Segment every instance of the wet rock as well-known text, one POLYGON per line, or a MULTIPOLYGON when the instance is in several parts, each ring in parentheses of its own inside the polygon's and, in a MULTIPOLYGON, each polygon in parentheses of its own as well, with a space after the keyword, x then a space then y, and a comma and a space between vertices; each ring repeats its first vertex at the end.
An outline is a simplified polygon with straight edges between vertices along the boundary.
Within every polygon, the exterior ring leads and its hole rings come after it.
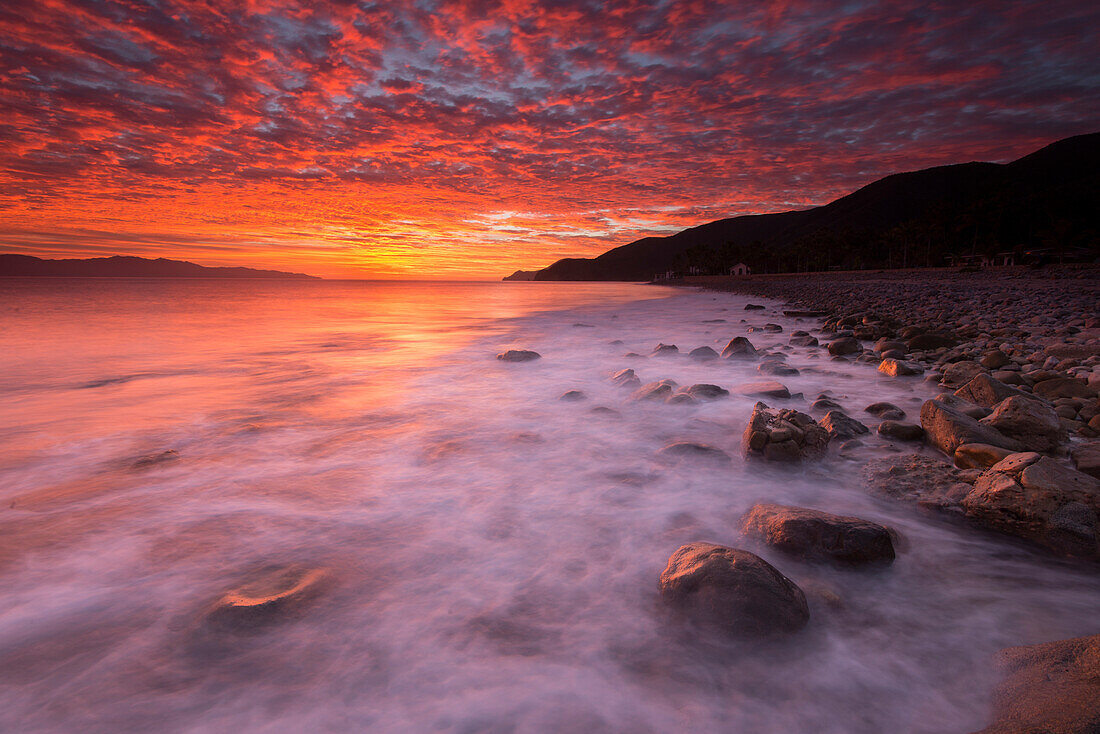
POLYGON ((763 310, 766 308, 764 305, 754 304, 747 304, 744 308, 745 311, 752 310, 763 310))
POLYGON ((864 411, 876 417, 888 420, 900 420, 906 417, 906 412, 894 404, 887 402, 877 402, 865 407, 864 411))
POLYGON ((1072 459, 1078 471, 1100 479, 1100 441, 1093 441, 1074 447, 1071 452, 1072 459))
POLYGON ((934 458, 918 454, 910 454, 871 460, 864 465, 861 472, 866 486, 872 494, 913 503, 935 510, 961 513, 961 501, 971 490, 971 486, 961 481, 959 470, 949 464, 934 458))
POLYGON ((756 504, 741 518, 741 531, 747 535, 759 537, 766 543, 783 551, 805 557, 824 557, 855 564, 872 563, 891 563, 895 557, 891 536, 886 527, 859 518, 840 516, 808 508, 770 504, 756 504))
POLYGON ((972 443, 959 445, 954 452, 954 464, 961 469, 988 469, 1014 453, 1010 450, 985 444, 972 443))
POLYGON ((641 384, 640 378, 637 377, 634 370, 629 368, 621 370, 613 375, 610 379, 612 383, 622 387, 628 387, 635 388, 641 384))
POLYGON ((943 374, 941 382, 945 385, 951 387, 960 387, 984 372, 983 368, 976 362, 966 360, 946 365, 943 370, 943 374))
POLYGON ((799 370, 777 361, 770 361, 760 364, 756 369, 762 374, 778 376, 791 376, 799 374, 799 370))
POLYGON ((785 399, 791 396, 788 388, 776 381, 762 381, 758 382, 745 383, 731 388, 732 393, 744 396, 753 397, 769 397, 785 399))
POLYGON ((980 420, 982 424, 990 426, 1005 435, 1015 439, 1023 449, 1031 451, 1052 451, 1066 440, 1066 432, 1054 410, 1048 405, 1029 397, 1021 396, 1014 396, 1001 401, 990 415, 980 420))
POLYGON ((1097 394, 1097 390, 1088 386, 1087 381, 1074 378, 1056 378, 1037 382, 1034 386, 1034 394, 1051 400, 1064 397, 1079 398, 1094 398, 1097 394))
POLYGON ((679 353, 678 346, 659 343, 652 353, 654 356, 669 356, 677 354, 679 353))
POLYGON ((828 446, 830 434, 808 415, 791 409, 771 409, 763 403, 757 403, 742 438, 742 449, 746 456, 758 456, 770 461, 795 462, 821 456, 828 446))
POLYGON ((711 384, 702 383, 689 386, 691 387, 682 388, 682 391, 699 400, 713 400, 723 398, 729 396, 729 391, 719 386, 711 384))
POLYGON ((656 400, 665 401, 672 395, 674 390, 677 386, 677 382, 667 379, 659 381, 648 383, 640 387, 631 395, 631 399, 636 401, 649 400, 656 400))
POLYGON ((891 358, 881 360, 878 366, 878 371, 891 377, 905 376, 909 376, 922 374, 924 370, 918 365, 891 358))
POLYGON ((214 627, 236 631, 247 631, 266 625, 293 618, 310 602, 316 598, 331 580, 331 575, 326 569, 294 567, 267 570, 255 581, 228 592, 215 603, 206 615, 206 622, 214 627))
POLYGON ((757 351, 750 341, 744 337, 735 337, 726 345, 721 354, 722 357, 728 359, 756 359, 758 355, 757 351))
POLYGON ((497 355, 497 359, 506 362, 526 362, 536 360, 541 358, 540 354, 534 351, 528 350, 508 350, 497 355))
POLYGON ((1091 636, 1005 649, 998 654, 998 665, 1005 677, 994 693, 994 721, 981 734, 1094 734, 1100 730, 1100 634, 1091 636))
POLYGON ((925 333, 914 336, 906 342, 906 347, 907 351, 922 351, 933 350, 941 348, 950 348, 957 345, 957 340, 945 334, 931 333, 925 333))
POLYGON ((705 444, 690 442, 677 442, 662 448, 658 453, 658 459, 666 463, 677 463, 685 459, 722 464, 728 464, 732 461, 730 455, 715 447, 705 444))
POLYGON ((924 429, 917 425, 894 420, 883 420, 877 428, 878 434, 901 441, 917 441, 923 439, 925 434, 924 429))
POLYGON ((1058 554, 1089 558, 1099 557, 1097 514, 1100 509, 1100 480, 1076 471, 1048 457, 1035 458, 1038 454, 1028 453, 1005 458, 981 475, 962 503, 968 517, 988 528, 1029 540, 1058 554))
POLYGON ((842 406, 838 403, 827 397, 820 397, 811 404, 811 410, 827 412, 831 410, 843 410, 842 406))
POLYGON ((956 449, 962 444, 975 443, 987 444, 1017 451, 1021 450, 1021 445, 1014 439, 1005 436, 992 427, 982 424, 959 409, 958 404, 950 404, 947 398, 952 396, 942 396, 925 402, 921 410, 921 426, 925 431, 928 441, 949 456, 953 456, 956 449))
POLYGON ((858 353, 862 351, 862 347, 857 339, 850 337, 842 337, 829 343, 827 348, 830 354, 834 356, 841 356, 858 353))
POLYGON ((832 439, 847 439, 870 433, 868 427, 862 423, 850 417, 838 410, 830 410, 819 423, 829 434, 832 439))
POLYGON ((905 342, 884 337, 875 342, 873 349, 874 352, 880 354, 890 351, 898 351, 903 352, 907 351, 907 346, 905 342))
POLYGON ((161 452, 141 457, 136 460, 131 464, 131 468, 135 470, 140 470, 150 468, 159 465, 176 461, 181 457, 176 450, 166 450, 161 452))
POLYGON ((1014 396, 1026 396, 1027 394, 996 379, 987 374, 981 373, 955 391, 955 395, 972 403, 989 408, 993 407, 1001 401, 1014 396))
POLYGON ((783 329, 781 325, 773 323, 766 323, 763 327, 764 332, 778 333, 782 333, 783 329))
POLYGON ((558 399, 568 402, 584 401, 587 397, 582 391, 576 390, 569 390, 561 395, 558 399))
POLYGON ((688 355, 691 359, 699 361, 707 361, 719 358, 719 355, 715 350, 708 346, 702 346, 694 349, 688 355))
POLYGON ((667 402, 670 404, 694 404, 698 401, 693 396, 686 392, 682 388, 668 397, 667 402))
POLYGON ((801 589, 767 562, 750 552, 705 542, 696 542, 681 547, 673 553, 660 577, 659 586, 662 597, 670 604, 705 625, 715 627, 731 635, 750 638, 771 637, 790 634, 803 628, 809 620, 809 611, 805 596, 801 589))
POLYGON ((805 347, 818 346, 819 342, 817 338, 810 335, 802 335, 798 336, 792 336, 789 341, 790 345, 798 347, 805 347))

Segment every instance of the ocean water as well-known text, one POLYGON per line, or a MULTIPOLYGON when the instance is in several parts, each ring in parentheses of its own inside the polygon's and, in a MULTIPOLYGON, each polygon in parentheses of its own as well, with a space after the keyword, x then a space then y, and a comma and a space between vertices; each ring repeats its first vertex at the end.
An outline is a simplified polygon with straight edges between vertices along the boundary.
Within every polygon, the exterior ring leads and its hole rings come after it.
MULTIPOLYGON (((627 284, 298 282, 0 279, 0 731, 742 732, 968 732, 985 725, 996 675, 991 656, 1002 647, 1094 633, 1100 586, 1095 569, 1059 562, 1004 539, 957 527, 907 506, 871 498, 859 485, 860 462, 896 450, 872 434, 861 447, 797 468, 745 463, 737 449, 754 400, 740 397, 690 405, 636 402, 606 378, 629 366, 643 379, 733 385, 764 378, 751 362, 692 362, 685 352, 745 334, 760 348, 785 349, 790 330, 816 325, 781 316, 780 304, 744 312, 745 297, 627 284), (786 641, 743 645, 689 629, 665 613, 657 594, 657 578, 676 547, 700 539, 752 549, 806 589, 812 610, 809 627, 786 641), (887 568, 860 572, 800 562, 739 536, 739 515, 758 500, 798 504, 888 523, 903 537, 897 562, 887 568), (241 627, 214 624, 210 611, 226 594, 284 569, 323 574, 324 584, 282 613, 241 627), (655 453, 676 439, 706 442, 734 455, 733 465, 659 463, 655 453), (544 355, 536 362, 509 365, 493 358, 507 348, 530 348, 544 355), (659 342, 678 344, 680 356, 648 356, 659 342), (783 334, 746 332, 767 322, 782 324, 783 334), (571 389, 586 399, 560 400, 571 389)), ((794 348, 786 353, 801 375, 779 379, 808 398, 771 403, 801 407, 826 390, 858 418, 865 404, 889 399, 915 416, 933 389, 918 378, 890 380, 867 365, 830 361, 822 350, 794 348)))

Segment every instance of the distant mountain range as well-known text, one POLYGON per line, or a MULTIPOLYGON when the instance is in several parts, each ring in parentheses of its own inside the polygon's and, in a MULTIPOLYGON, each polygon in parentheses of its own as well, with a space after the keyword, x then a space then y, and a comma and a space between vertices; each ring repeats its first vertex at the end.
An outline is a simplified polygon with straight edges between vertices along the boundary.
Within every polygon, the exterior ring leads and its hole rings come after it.
POLYGON ((951 256, 1013 254, 1042 248, 1058 256, 1072 251, 1079 259, 1096 259, 1100 251, 1100 132, 1061 140, 1008 164, 971 162, 888 176, 822 207, 771 214, 738 216, 693 227, 667 237, 647 237, 616 248, 592 259, 563 259, 539 271, 518 271, 504 280, 648 280, 667 271, 725 274, 734 263, 745 262, 755 273, 881 267, 943 266, 951 256))
POLYGON ((133 277, 156 278, 238 278, 261 279, 316 279, 316 276, 272 270, 262 270, 243 267, 208 267, 188 262, 162 258, 152 259, 128 256, 117 256, 83 259, 45 259, 19 254, 0 254, 0 276, 45 277, 133 277))

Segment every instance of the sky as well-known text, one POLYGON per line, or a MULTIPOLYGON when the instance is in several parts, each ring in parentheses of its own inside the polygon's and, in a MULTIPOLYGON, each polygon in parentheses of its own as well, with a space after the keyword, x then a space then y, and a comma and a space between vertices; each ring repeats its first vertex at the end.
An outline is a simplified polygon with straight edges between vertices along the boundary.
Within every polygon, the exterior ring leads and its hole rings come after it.
POLYGON ((643 236, 667 234, 714 219, 820 205, 890 173, 973 160, 1009 161, 1060 138, 1100 130, 1100 4, 1092 0, 925 2, 834 0, 623 2, 491 0, 401 2, 210 0, 5 0, 0 5, 0 250, 54 258, 119 254, 186 259, 203 264, 272 267, 330 277, 477 279, 545 266, 562 257, 589 257, 643 236))

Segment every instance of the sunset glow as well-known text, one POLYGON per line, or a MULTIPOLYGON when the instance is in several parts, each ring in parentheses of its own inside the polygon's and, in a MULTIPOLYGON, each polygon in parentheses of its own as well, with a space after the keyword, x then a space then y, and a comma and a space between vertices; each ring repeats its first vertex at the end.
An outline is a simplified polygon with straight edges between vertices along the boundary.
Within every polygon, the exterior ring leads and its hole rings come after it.
POLYGON ((351 278, 497 278, 519 268, 544 267, 560 257, 589 257, 644 235, 664 234, 720 217, 806 207, 830 200, 889 173, 974 159, 1008 161, 1056 139, 1093 131, 1100 116, 1095 35, 1100 12, 1091 1, 903 3, 777 1, 757 3, 525 2, 324 3, 86 0, 10 0, 0 12, 0 250, 54 258, 122 254, 185 259, 208 265, 248 265, 351 278))

